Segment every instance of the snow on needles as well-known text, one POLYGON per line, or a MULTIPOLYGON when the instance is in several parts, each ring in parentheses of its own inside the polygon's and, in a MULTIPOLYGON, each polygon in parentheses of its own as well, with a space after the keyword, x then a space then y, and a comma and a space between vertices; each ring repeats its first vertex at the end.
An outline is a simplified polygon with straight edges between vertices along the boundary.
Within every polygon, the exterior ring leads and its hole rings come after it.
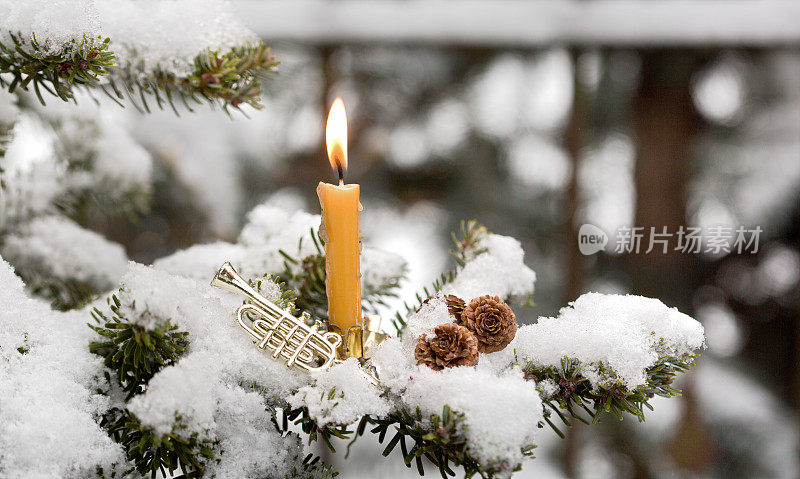
POLYGON ((8 235, 2 248, 2 254, 18 265, 35 270, 62 280, 74 279, 88 284, 98 290, 111 289, 117 282, 125 269, 127 262, 127 256, 122 246, 109 241, 97 233, 85 229, 68 219, 54 216, 34 219, 22 228, 22 232, 8 235))
POLYGON ((10 42, 9 32, 22 34, 24 40, 34 34, 39 42, 46 43, 54 52, 73 41, 79 42, 86 36, 106 36, 112 39, 112 50, 118 55, 118 64, 122 66, 143 64, 148 70, 158 67, 179 76, 185 76, 192 71, 194 58, 205 50, 224 50, 257 42, 257 38, 236 16, 230 3, 225 0, 29 0, 22 2, 11 0, 0 0, 0 42, 10 42))
POLYGON ((108 35, 116 45, 125 46, 124 52, 114 47, 119 57, 119 65, 134 64, 143 59, 147 67, 152 68, 156 65, 179 76, 184 76, 191 72, 194 58, 205 50, 224 50, 257 42, 257 38, 234 13, 232 5, 226 0, 99 0, 97 4, 104 34, 108 35))
POLYGON ((523 252, 520 242, 513 238, 490 233, 480 240, 475 249, 485 249, 486 251, 472 258, 463 268, 459 270, 455 279, 443 288, 444 292, 458 296, 467 301, 475 297, 488 294, 499 296, 505 298, 530 294, 533 292, 536 275, 534 271, 524 265, 523 258, 523 252))
MULTIPOLYGON (((240 329, 234 318, 234 311, 243 302, 239 296, 212 288, 208 283, 171 275, 151 267, 132 263, 122 281, 124 294, 130 295, 125 307, 135 302, 136 311, 147 311, 152 316, 169 319, 182 330, 190 333, 189 351, 176 363, 161 370, 149 381, 147 391, 130 400, 127 406, 142 424, 161 434, 170 432, 188 436, 196 433, 201 438, 219 441, 224 451, 209 467, 220 477, 284 477, 298 461, 290 461, 299 451, 298 443, 286 448, 285 441, 271 424, 266 399, 271 397, 277 403, 308 383, 312 378, 296 370, 287 369, 281 362, 271 360, 253 345, 251 338, 240 329), (257 444, 265 449, 254 449, 257 444), (257 389, 261 394, 248 390, 257 389)), ((267 292, 268 300, 279 299, 267 292)), ((143 316, 146 326, 150 325, 148 317, 143 316)))
POLYGON ((93 36, 100 34, 100 19, 94 0, 27 0, 22 2, 14 0, 0 0, 0 42, 6 43, 10 41, 9 34, 22 34, 24 40, 34 34, 39 42, 46 42, 53 51, 57 51, 64 45, 74 40, 80 41, 84 35, 93 36))
POLYGON ((316 375, 315 384, 303 387, 287 400, 295 408, 307 406, 311 417, 316 419, 320 428, 328 424, 349 424, 357 421, 363 416, 368 414, 374 417, 384 417, 392 411, 392 405, 386 398, 381 396, 381 391, 368 383, 365 379, 358 360, 351 358, 342 363, 334 366, 328 370, 316 375))
POLYGON ((633 389, 645 383, 647 369, 655 364, 661 355, 679 356, 693 353, 704 346, 704 332, 700 323, 674 308, 668 308, 660 300, 632 295, 608 295, 597 293, 586 293, 569 306, 562 309, 557 317, 539 318, 538 323, 520 327, 513 342, 503 352, 510 358, 515 353, 522 360, 529 360, 539 365, 548 365, 560 367, 561 358, 575 358, 583 363, 581 370, 594 386, 612 384, 618 380, 628 388, 633 389), (602 376, 597 367, 601 362, 605 368, 611 368, 616 375, 602 376))
POLYGON ((101 381, 103 371, 102 358, 90 353, 87 346, 93 333, 86 325, 87 311, 64 313, 53 311, 44 301, 30 299, 23 291, 23 285, 8 263, 0 259, 0 425, 0 474, 4 477, 34 477, 41 478, 86 477, 95 474, 98 466, 110 471, 113 464, 125 461, 122 450, 95 421, 108 409, 109 398, 96 391, 104 385, 101 381))

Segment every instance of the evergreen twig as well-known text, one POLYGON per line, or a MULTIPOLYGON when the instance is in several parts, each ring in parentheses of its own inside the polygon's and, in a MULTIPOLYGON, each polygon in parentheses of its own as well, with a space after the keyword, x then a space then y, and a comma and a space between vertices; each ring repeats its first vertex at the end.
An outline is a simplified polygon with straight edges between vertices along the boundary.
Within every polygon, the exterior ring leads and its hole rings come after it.
MULTIPOLYGON (((511 465, 504 463, 493 464, 489 466, 483 465, 468 449, 465 434, 466 427, 463 414, 451 410, 449 406, 445 405, 441 415, 424 416, 418 407, 413 413, 403 408, 384 419, 378 419, 367 416, 363 417, 356 429, 356 437, 363 435, 369 424, 373 426, 369 432, 378 435, 378 440, 382 445, 390 432, 394 432, 383 451, 383 455, 387 456, 399 445, 406 466, 411 468, 413 462, 420 476, 424 475, 423 457, 437 467, 443 478, 457 475, 452 467, 463 467, 465 479, 477 475, 483 478, 495 477, 499 473, 506 473, 520 469, 522 465, 511 465)), ((531 444, 522 449, 523 456, 532 456, 535 445, 531 444)))
POLYGON ((52 307, 58 310, 65 311, 78 308, 89 302, 101 292, 99 288, 89 282, 73 278, 59 278, 53 275, 49 268, 38 261, 34 261, 24 265, 16 264, 15 272, 27 286, 33 295, 49 300, 52 307))
MULTIPOLYGON (((284 259, 284 270, 276 275, 277 280, 296 292, 295 306, 301 310, 309 313, 312 317, 326 321, 328 317, 328 306, 326 290, 326 272, 325 253, 322 240, 317 231, 312 228, 309 233, 316 252, 299 260, 283 250, 278 250, 284 259)), ((298 251, 300 251, 305 238, 300 238, 298 245, 298 251)))
POLYGON ((582 364, 578 360, 571 358, 563 358, 559 367, 538 365, 530 361, 523 368, 526 378, 538 382, 549 380, 554 381, 558 386, 558 390, 554 396, 543 399, 545 407, 545 420, 556 433, 563 437, 563 433, 552 423, 551 418, 554 414, 567 426, 571 426, 570 418, 586 423, 596 424, 601 421, 604 414, 610 414, 621 421, 626 413, 637 417, 641 423, 645 420, 644 408, 652 410, 649 400, 656 395, 666 397, 680 396, 681 391, 671 386, 677 374, 687 371, 693 364, 697 356, 688 354, 677 356, 666 354, 661 357, 657 363, 646 370, 646 383, 631 391, 620 382, 612 369, 602 364, 596 365, 598 372, 608 380, 594 389, 587 378, 581 372, 582 364))
MULTIPOLYGON (((124 307, 118 296, 127 294, 123 289, 117 294, 111 295, 107 300, 110 313, 104 313, 95 307, 91 313, 97 325, 88 325, 105 339, 90 343, 89 350, 103 357, 105 366, 115 372, 116 378, 122 388, 127 393, 126 400, 145 390, 148 381, 163 367, 174 363, 187 349, 189 342, 187 332, 182 332, 167 319, 161 320, 152 328, 146 328, 127 317, 136 310, 134 303, 124 307)), ((148 311, 133 314, 150 315, 148 311)))
POLYGON ((82 40, 73 40, 57 48, 45 43, 39 43, 33 35, 29 40, 20 33, 9 33, 10 43, 0 42, 0 73, 10 74, 10 81, 0 76, 0 86, 12 93, 18 88, 28 90, 31 85, 40 103, 45 104, 42 90, 65 101, 73 99, 76 87, 97 88, 123 107, 127 100, 141 111, 149 112, 153 102, 160 110, 168 105, 177 113, 176 100, 189 109, 191 103, 217 105, 227 112, 230 108, 239 109, 244 103, 260 110, 261 80, 274 71, 278 64, 268 46, 261 42, 234 47, 226 51, 200 51, 193 61, 193 71, 186 76, 179 76, 158 65, 150 66, 141 61, 120 66, 112 49, 116 47, 110 38, 84 36, 82 40))
POLYGON ((182 418, 177 414, 172 431, 166 434, 158 434, 141 424, 137 418, 127 409, 112 408, 102 419, 101 424, 109 433, 114 440, 122 446, 126 454, 126 459, 134 465, 125 475, 131 474, 134 470, 143 476, 158 477, 175 477, 190 478, 201 477, 207 461, 214 456, 213 442, 200 440, 197 433, 185 434, 186 427, 182 423, 182 418), (179 470, 183 473, 179 477, 172 474, 179 470))
POLYGON ((103 77, 107 76, 111 68, 115 67, 115 56, 110 50, 111 39, 107 38, 85 36, 79 41, 73 40, 57 49, 48 44, 38 42, 34 36, 27 40, 21 33, 16 34, 10 33, 11 44, 0 43, 0 73, 10 74, 10 82, 0 76, 0 87, 7 88, 12 94, 18 87, 27 91, 31 85, 40 102, 44 105, 43 90, 65 101, 73 99, 75 86, 83 85, 88 86, 97 85, 103 77))

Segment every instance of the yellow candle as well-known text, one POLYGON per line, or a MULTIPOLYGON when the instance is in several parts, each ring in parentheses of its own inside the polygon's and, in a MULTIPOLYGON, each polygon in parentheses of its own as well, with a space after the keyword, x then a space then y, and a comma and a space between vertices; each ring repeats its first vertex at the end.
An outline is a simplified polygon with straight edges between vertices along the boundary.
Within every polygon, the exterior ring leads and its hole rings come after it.
POLYGON ((326 282, 329 319, 331 325, 339 328, 342 333, 346 335, 351 327, 361 325, 361 297, 359 252, 360 248, 358 215, 361 208, 359 201, 360 188, 358 184, 344 184, 343 179, 347 166, 347 147, 346 114, 342 100, 337 97, 332 106, 328 118, 326 129, 326 140, 329 159, 339 178, 339 185, 320 182, 317 188, 317 192, 322 210, 322 222, 320 234, 325 244, 327 277, 326 282))

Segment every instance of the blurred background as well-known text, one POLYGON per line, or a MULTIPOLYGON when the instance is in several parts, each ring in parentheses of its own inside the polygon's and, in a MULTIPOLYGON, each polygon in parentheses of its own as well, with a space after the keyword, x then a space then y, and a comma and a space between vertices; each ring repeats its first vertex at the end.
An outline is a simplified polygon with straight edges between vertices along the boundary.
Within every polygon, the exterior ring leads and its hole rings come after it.
MULTIPOLYGON (((246 211, 266 200, 317 213, 316 183, 334 178, 324 151, 324 120, 333 97, 342 96, 348 109, 350 162, 347 181, 361 183, 364 233, 372 245, 401 253, 409 262, 409 279, 401 289, 406 300, 454 263, 448 258, 449 234, 462 219, 477 219, 494 232, 519 238, 538 277, 534 307, 516 311, 521 323, 552 315, 585 291, 643 294, 657 298, 699 319, 706 327, 708 350, 681 383, 683 398, 658 401, 645 424, 608 419, 598 427, 574 427, 564 441, 542 429, 539 450, 518 477, 555 478, 648 478, 675 477, 798 478, 800 474, 798 440, 800 404, 800 76, 800 14, 794 1, 593 0, 589 1, 265 1, 243 0, 233 3, 245 21, 271 45, 280 63, 279 74, 265 83, 264 110, 232 115, 203 109, 177 118, 171 110, 144 115, 126 109, 124 123, 154 159, 154 205, 141 221, 99 217, 85 220, 112 240, 123 243, 132 259, 147 263, 193 244, 236 239, 246 211), (616 252, 614 233, 621 227, 702 228, 703 236, 716 226, 761 228, 757 252, 686 253, 671 247, 646 254, 647 236, 639 253, 616 252), (587 222, 607 232, 610 242, 600 253, 585 257, 578 249, 577 230, 587 222)), ((343 468, 342 453, 330 458, 347 477, 417 476, 397 461, 381 459, 378 446, 365 439, 343 468)))

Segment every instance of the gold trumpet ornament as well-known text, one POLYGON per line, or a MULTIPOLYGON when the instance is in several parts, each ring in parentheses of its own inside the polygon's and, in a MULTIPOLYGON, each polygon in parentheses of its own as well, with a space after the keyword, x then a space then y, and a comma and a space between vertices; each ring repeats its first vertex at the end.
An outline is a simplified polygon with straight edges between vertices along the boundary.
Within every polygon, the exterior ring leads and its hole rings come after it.
MULTIPOLYGON (((236 310, 236 319, 241 328, 251 336, 259 349, 269 352, 273 359, 283 358, 287 367, 293 367, 309 372, 317 372, 325 370, 335 363, 343 361, 342 350, 342 336, 336 332, 326 331, 325 325, 320 321, 313 321, 306 312, 299 318, 270 301, 254 289, 236 271, 230 263, 226 262, 221 266, 211 282, 212 286, 244 296, 248 301, 236 310)), ((363 363, 365 359, 363 351, 380 343, 386 336, 376 331, 366 330, 363 335, 365 340, 359 346, 362 354, 359 358, 363 363)), ((379 384, 374 374, 364 370, 364 374, 374 386, 379 384)), ((377 318, 373 317, 366 323, 378 329, 377 318)))

